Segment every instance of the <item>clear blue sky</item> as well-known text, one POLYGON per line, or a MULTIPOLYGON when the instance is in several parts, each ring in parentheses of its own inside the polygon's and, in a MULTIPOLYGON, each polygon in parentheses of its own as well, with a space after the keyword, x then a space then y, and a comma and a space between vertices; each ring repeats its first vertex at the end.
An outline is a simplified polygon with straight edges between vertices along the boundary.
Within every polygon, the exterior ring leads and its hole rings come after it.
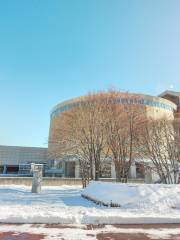
POLYGON ((156 95, 173 86, 175 91, 180 91, 180 0, 170 0, 27 0, 0 0, 0 7, 0 137, 0 144, 31 146, 47 146, 49 123, 49 112, 54 105, 64 100, 84 94, 90 91, 107 89, 112 87, 133 92, 139 92, 156 95))

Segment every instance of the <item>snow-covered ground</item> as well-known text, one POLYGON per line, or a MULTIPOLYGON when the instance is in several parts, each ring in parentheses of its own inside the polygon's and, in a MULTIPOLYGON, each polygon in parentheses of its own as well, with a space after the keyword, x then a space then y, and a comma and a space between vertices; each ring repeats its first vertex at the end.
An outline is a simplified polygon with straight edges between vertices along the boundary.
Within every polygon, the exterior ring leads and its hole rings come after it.
POLYGON ((81 197, 82 189, 76 186, 44 187, 41 194, 32 194, 29 187, 10 185, 12 186, 0 186, 0 223, 52 223, 75 224, 103 224, 146 223, 180 223, 180 189, 179 185, 159 185, 117 184, 105 183, 106 187, 99 186, 104 183, 93 183, 83 192, 100 200, 110 201, 112 200, 120 203, 121 208, 109 208, 102 206, 98 206, 91 202, 81 197))
MULTIPOLYGON (((0 234, 5 233, 11 233, 4 236, 3 239, 35 239, 54 240, 58 240, 62 239, 67 240, 95 240, 100 238, 96 237, 100 234, 106 236, 103 238, 102 237, 99 239, 117 239, 113 237, 113 234, 118 234, 119 238, 118 239, 135 239, 133 240, 142 239, 153 239, 170 240, 174 239, 178 240, 180 236, 180 229, 178 226, 176 227, 169 226, 165 227, 153 227, 147 228, 137 227, 133 227, 129 226, 128 228, 122 226, 118 227, 110 225, 101 226, 100 228, 90 228, 83 225, 74 225, 62 226, 62 227, 58 225, 54 226, 47 226, 43 224, 39 225, 24 224, 20 225, 10 225, 0 224, 0 234), (42 234, 43 238, 39 237, 37 236, 42 234), (31 238, 27 235, 31 233, 31 238), (127 235, 122 234, 129 234, 127 235)), ((1 234, 0 237, 1 240, 1 234)))

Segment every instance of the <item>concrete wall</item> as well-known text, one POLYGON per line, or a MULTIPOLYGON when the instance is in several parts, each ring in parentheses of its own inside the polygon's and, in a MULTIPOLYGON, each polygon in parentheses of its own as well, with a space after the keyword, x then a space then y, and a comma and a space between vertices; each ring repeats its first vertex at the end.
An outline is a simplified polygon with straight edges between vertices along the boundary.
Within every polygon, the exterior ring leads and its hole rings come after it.
MULTIPOLYGON (((82 185, 81 180, 79 177, 78 179, 72 178, 54 178, 44 177, 42 182, 42 186, 54 186, 71 185, 82 185)), ((0 185, 20 185, 31 186, 32 182, 32 178, 30 177, 0 177, 0 185)), ((129 179, 128 182, 131 183, 144 183, 144 180, 142 179, 129 179)), ((105 179, 100 179, 100 181, 107 182, 116 182, 116 180, 115 179, 107 178, 103 178, 105 179)))
MULTIPOLYGON (((42 186, 53 186, 70 185, 81 185, 81 179, 67 178, 60 178, 44 177, 42 182, 42 186)), ((30 177, 0 177, 0 185, 20 185, 31 186, 32 182, 32 178, 30 177)))

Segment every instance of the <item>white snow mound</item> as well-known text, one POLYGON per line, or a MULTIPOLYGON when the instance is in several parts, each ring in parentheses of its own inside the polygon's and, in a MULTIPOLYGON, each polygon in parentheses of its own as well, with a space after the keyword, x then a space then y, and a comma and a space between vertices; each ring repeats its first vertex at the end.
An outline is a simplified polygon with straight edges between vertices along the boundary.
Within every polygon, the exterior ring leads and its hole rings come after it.
POLYGON ((119 205, 124 208, 149 208, 155 207, 162 208, 166 207, 179 208, 180 206, 180 185, 176 185, 154 184, 134 184, 114 183, 110 183, 98 182, 92 181, 83 192, 83 195, 87 196, 95 200, 100 201, 106 204, 114 203, 119 205))

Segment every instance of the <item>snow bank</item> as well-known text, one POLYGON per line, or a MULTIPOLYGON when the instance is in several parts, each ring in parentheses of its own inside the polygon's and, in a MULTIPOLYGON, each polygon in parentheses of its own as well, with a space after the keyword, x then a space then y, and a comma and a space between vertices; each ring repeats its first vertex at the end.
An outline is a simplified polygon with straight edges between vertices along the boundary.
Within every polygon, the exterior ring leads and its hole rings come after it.
POLYGON ((166 223, 180 223, 180 185, 151 185, 125 184, 93 182, 83 191, 81 187, 73 186, 43 187, 41 194, 31 194, 31 187, 15 186, 0 186, 0 223, 49 223, 72 224, 119 224, 166 223), (121 208, 113 208, 97 205, 81 197, 82 193, 103 201, 109 203, 112 199, 112 201, 121 205, 121 208))
POLYGON ((180 185, 175 185, 153 184, 132 184, 116 183, 112 183, 96 182, 92 181, 83 192, 83 195, 90 198, 104 203, 108 205, 112 202, 112 203, 117 204, 124 208, 136 208, 140 209, 143 208, 156 207, 163 210, 165 208, 180 208, 180 185))

